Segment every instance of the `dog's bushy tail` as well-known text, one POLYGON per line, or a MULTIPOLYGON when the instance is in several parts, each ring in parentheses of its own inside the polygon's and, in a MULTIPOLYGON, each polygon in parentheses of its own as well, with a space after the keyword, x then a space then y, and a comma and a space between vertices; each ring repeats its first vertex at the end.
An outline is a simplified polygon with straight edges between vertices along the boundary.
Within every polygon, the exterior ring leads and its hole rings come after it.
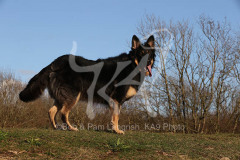
POLYGON ((21 101, 27 102, 32 101, 40 97, 40 96, 44 90, 47 86, 49 82, 49 75, 51 71, 51 69, 50 65, 44 68, 36 75, 31 79, 24 90, 20 92, 19 97, 21 101))

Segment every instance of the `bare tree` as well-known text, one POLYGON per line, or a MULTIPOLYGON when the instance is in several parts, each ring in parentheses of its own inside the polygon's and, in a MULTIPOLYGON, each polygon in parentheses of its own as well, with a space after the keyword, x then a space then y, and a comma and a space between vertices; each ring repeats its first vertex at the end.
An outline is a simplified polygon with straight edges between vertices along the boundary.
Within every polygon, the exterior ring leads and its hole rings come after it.
MULTIPOLYGON (((166 61, 168 50, 169 52, 170 47, 169 43, 172 37, 171 36, 168 31, 168 27, 166 23, 153 15, 149 16, 147 15, 142 21, 139 26, 138 29, 139 34, 145 37, 155 31, 156 37, 155 35, 156 47, 159 49, 156 51, 158 59, 160 66, 155 66, 157 73, 157 74, 161 75, 163 85, 160 85, 163 87, 163 91, 166 96, 167 103, 168 107, 167 109, 169 118, 169 120, 174 126, 175 122, 173 114, 172 101, 169 89, 169 83, 167 75, 166 61)), ((161 92, 161 89, 155 86, 159 86, 158 82, 157 83, 153 85, 155 89, 159 91, 159 93, 161 92)), ((160 109, 161 106, 156 106, 157 110, 161 110, 160 109)), ((162 95, 160 94, 158 94, 158 95, 162 95)))
MULTIPOLYGON (((240 82, 239 66, 240 62, 239 35, 235 36, 229 24, 226 19, 222 22, 217 21, 205 16, 199 16, 198 27, 193 28, 188 21, 171 22, 167 23, 158 18, 153 15, 147 16, 142 21, 138 27, 138 31, 143 37, 147 37, 151 33, 155 32, 158 60, 160 65, 155 65, 155 72, 160 75, 157 81, 152 81, 151 79, 147 79, 146 85, 148 89, 149 101, 152 110, 156 113, 157 117, 168 116, 170 124, 175 124, 180 123, 185 125, 187 132, 220 132, 222 127, 226 128, 232 126, 233 130, 237 130, 239 117, 239 102, 238 98, 239 90, 238 86, 236 82, 240 82), (173 39, 171 45, 168 43, 170 39, 173 39), (199 30, 202 32, 194 32, 199 30), (207 126, 215 126, 210 128, 207 126)), ((141 106, 146 110, 144 103, 145 99, 141 106)))

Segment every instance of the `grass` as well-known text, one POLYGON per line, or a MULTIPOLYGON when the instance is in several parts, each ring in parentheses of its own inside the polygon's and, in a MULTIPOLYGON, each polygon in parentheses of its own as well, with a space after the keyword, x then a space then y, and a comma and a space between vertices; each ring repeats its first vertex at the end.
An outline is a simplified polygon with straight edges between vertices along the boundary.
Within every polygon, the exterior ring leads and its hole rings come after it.
POLYGON ((47 129, 2 129, 0 132, 0 159, 7 159, 11 158, 16 159, 220 159, 223 157, 227 157, 231 159, 240 159, 240 135, 234 134, 216 134, 212 135, 190 134, 182 134, 160 133, 128 131, 125 135, 118 135, 113 133, 101 131, 94 131, 82 130, 78 132, 63 131, 47 129))
POLYGON ((5 140, 8 134, 8 132, 4 132, 0 130, 0 141, 5 140))

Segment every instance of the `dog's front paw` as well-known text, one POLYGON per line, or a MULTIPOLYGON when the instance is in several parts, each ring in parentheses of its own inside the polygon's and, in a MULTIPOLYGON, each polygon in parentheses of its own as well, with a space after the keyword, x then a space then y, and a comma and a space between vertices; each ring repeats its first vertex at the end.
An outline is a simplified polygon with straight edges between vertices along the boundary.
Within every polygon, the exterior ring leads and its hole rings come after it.
POLYGON ((116 130, 114 131, 118 134, 124 134, 126 133, 122 130, 116 130))
POLYGON ((78 129, 73 127, 69 127, 69 130, 72 131, 80 131, 78 129))

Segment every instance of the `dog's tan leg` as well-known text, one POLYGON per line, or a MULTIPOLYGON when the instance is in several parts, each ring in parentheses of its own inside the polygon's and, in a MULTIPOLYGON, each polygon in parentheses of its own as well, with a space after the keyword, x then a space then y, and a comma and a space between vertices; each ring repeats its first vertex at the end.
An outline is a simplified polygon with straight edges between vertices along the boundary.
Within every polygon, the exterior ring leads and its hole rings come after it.
POLYGON ((112 128, 116 133, 120 134, 124 134, 124 131, 120 130, 119 129, 118 123, 119 119, 120 109, 121 107, 117 101, 114 101, 112 105, 110 105, 110 110, 112 114, 112 118, 111 122, 112 124, 112 128))
POLYGON ((79 101, 81 93, 80 92, 76 98, 75 102, 71 105, 63 105, 62 110, 61 108, 62 117, 62 121, 68 125, 68 129, 74 131, 78 131, 78 129, 72 126, 69 121, 68 119, 71 108, 79 101))
POLYGON ((50 121, 52 125, 54 128, 54 129, 58 128, 56 126, 56 115, 58 111, 58 107, 54 104, 54 106, 50 108, 48 113, 49 115, 50 121))
POLYGON ((70 123, 68 119, 69 114, 70 112, 70 108, 65 106, 63 106, 62 110, 61 108, 62 117, 62 121, 68 125, 68 129, 74 131, 78 131, 78 129, 73 127, 70 123))

